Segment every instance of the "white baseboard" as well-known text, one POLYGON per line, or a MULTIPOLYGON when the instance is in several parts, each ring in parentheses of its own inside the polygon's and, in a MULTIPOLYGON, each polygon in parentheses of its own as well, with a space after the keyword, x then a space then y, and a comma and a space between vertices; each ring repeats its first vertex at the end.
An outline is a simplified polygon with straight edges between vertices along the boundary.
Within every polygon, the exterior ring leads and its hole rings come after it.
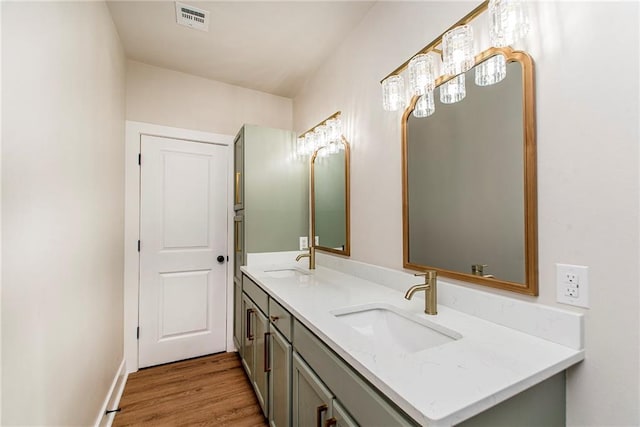
POLYGON ((97 427, 111 427, 114 418, 117 413, 106 414, 107 410, 117 409, 124 390, 128 375, 126 368, 126 361, 123 359, 115 375, 111 386, 99 413, 97 416, 94 426, 97 427))

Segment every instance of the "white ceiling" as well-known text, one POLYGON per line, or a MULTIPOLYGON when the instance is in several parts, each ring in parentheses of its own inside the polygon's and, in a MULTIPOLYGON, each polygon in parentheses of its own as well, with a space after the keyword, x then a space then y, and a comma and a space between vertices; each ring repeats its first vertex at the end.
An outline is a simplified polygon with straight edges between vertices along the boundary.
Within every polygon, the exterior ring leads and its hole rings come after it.
POLYGON ((210 25, 208 33, 176 24, 175 5, 174 1, 109 1, 108 5, 128 58, 138 61, 227 83, 286 97, 293 97, 308 78, 362 19, 375 2, 371 1, 295 1, 283 2, 261 1, 186 1, 181 2, 210 11, 210 25))

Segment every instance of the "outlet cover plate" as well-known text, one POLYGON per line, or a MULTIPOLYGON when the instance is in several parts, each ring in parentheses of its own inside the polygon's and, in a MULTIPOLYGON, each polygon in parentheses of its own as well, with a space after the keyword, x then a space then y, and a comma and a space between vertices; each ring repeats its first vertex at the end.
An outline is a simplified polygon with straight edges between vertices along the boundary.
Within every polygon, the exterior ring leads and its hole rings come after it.
POLYGON ((306 236, 300 236, 299 239, 299 250, 305 250, 309 248, 308 245, 308 237, 306 236))
POLYGON ((556 264, 557 301, 561 303, 580 307, 589 308, 589 303, 588 292, 589 288, 588 277, 588 266, 564 264, 556 264))

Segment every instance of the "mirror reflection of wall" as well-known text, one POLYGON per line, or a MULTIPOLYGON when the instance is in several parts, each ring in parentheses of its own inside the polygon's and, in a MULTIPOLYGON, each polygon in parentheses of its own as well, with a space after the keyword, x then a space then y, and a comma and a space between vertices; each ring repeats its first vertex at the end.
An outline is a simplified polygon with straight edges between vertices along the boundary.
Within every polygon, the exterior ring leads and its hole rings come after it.
POLYGON ((346 180, 345 171, 345 151, 341 151, 337 153, 329 154, 324 157, 316 157, 314 167, 315 201, 315 234, 319 239, 319 245, 325 247, 341 250, 345 250, 346 240, 346 189, 345 184, 346 180))
POLYGON ((485 264, 484 272, 501 280, 517 283, 526 283, 525 258, 525 219, 523 119, 523 92, 522 65, 518 62, 507 63, 507 78, 495 85, 480 87, 474 84, 474 69, 466 73, 466 98, 456 104, 442 104, 439 100, 439 88, 435 92, 436 106, 434 115, 426 118, 408 117, 406 126, 409 263, 469 274, 474 264, 485 264))

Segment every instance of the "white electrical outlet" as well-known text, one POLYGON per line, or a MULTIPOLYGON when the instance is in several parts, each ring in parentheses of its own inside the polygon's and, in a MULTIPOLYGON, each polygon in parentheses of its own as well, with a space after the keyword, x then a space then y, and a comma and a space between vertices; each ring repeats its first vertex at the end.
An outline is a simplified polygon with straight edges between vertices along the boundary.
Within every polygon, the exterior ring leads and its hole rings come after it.
POLYGON ((319 245, 319 236, 315 236, 314 241, 314 245, 317 246, 319 245))
POLYGON ((308 237, 306 236, 302 236, 300 237, 299 238, 299 250, 304 250, 308 249, 308 237))
POLYGON ((561 303, 587 308, 589 307, 588 294, 588 267, 575 265, 561 264, 556 264, 557 301, 561 303))

